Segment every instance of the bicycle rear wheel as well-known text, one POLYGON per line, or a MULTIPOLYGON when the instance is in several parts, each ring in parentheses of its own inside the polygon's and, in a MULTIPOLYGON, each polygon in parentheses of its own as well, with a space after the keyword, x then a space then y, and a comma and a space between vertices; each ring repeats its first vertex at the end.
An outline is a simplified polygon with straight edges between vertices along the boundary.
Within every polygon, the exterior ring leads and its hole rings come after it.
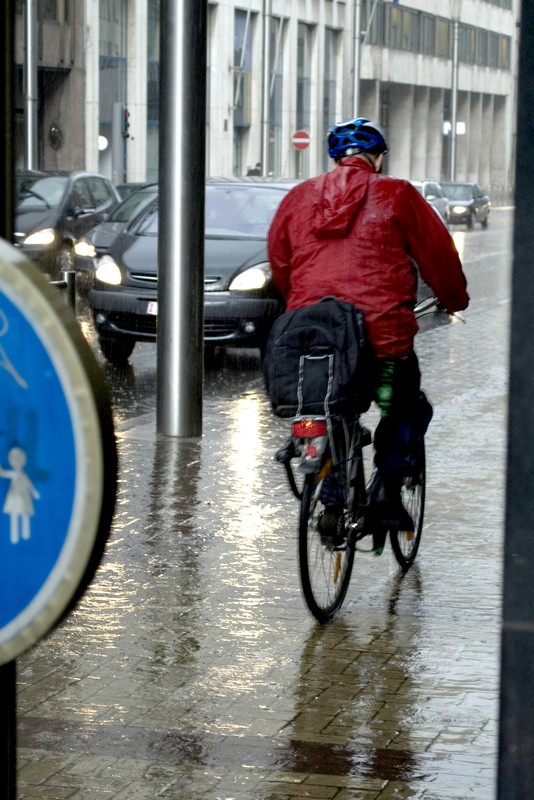
POLYGON ((405 531, 394 528, 390 530, 390 539, 395 558, 402 569, 405 573, 415 560, 420 544, 424 518, 426 473, 425 464, 425 452, 423 443, 419 457, 419 467, 416 477, 405 477, 401 490, 401 500, 404 507, 414 522, 413 530, 405 531))
POLYGON ((331 619, 340 608, 346 595, 352 571, 355 551, 352 536, 338 546, 330 539, 321 535, 317 528, 317 522, 324 506, 319 499, 318 474, 306 475, 303 487, 299 523, 299 562, 302 591, 309 609, 315 618, 322 623, 331 619))

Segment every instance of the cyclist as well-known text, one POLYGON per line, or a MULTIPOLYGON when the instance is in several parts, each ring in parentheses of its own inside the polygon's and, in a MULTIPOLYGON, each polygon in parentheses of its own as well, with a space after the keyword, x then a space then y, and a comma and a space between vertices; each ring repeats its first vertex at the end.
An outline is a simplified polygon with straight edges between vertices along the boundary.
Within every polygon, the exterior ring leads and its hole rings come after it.
MULTIPOLYGON (((466 278, 453 239, 437 214, 409 181, 380 174, 388 147, 381 126, 363 117, 335 124, 327 136, 328 151, 335 163, 335 169, 296 185, 282 200, 268 233, 268 251, 275 285, 285 299, 287 310, 309 305, 330 294, 352 303, 364 313, 367 335, 375 357, 372 379, 375 399, 382 414, 375 433, 375 471, 370 501, 374 521, 394 522, 409 530, 412 524, 400 501, 400 486, 408 469, 417 470, 414 455, 432 416, 432 408, 420 387, 421 376, 413 344, 418 327, 413 311, 416 302, 417 270, 445 308, 455 312, 466 308, 469 301, 466 278)), ((319 525, 323 533, 334 535, 342 515, 338 492, 333 485, 322 487, 325 511, 319 525)))

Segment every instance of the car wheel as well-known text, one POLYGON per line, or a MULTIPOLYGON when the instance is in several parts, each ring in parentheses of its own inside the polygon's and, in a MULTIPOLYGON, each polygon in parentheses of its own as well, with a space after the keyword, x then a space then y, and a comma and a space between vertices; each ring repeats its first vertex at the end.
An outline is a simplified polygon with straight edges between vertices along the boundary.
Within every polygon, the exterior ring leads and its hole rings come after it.
POLYGON ((472 214, 468 216, 467 223, 466 223, 468 231, 473 229, 473 216, 472 214))
POLYGON ((488 227, 488 223, 489 219, 487 215, 481 222, 481 226, 484 230, 485 229, 488 227))
POLYGON ((128 360, 135 346, 135 340, 102 337, 98 337, 101 350, 106 359, 113 364, 120 365, 124 365, 128 360))
POLYGON ((214 344, 204 343, 204 366, 209 369, 217 368, 221 365, 224 359, 225 352, 223 347, 214 344))

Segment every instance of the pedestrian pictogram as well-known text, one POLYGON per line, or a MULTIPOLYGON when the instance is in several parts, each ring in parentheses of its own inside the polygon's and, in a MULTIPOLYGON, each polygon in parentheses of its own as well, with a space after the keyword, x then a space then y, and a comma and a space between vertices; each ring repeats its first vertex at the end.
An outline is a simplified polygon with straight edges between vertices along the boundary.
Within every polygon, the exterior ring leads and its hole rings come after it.
POLYGON ((293 133, 291 138, 292 144, 295 149, 299 150, 303 150, 307 149, 311 141, 311 137, 309 132, 305 130, 298 130, 293 133))

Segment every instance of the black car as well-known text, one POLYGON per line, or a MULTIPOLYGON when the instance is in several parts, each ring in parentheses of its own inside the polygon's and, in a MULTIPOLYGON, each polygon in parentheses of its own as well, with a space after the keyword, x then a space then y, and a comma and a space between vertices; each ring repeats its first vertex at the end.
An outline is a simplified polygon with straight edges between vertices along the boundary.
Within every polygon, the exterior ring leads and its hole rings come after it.
POLYGON ((121 231, 150 205, 156 203, 158 195, 158 183, 142 184, 137 190, 127 195, 106 221, 101 222, 86 233, 74 246, 74 254, 73 265, 76 272, 76 285, 81 295, 85 294, 94 284, 94 276, 98 261, 103 255, 107 253, 112 242, 121 231))
POLYGON ((129 194, 130 194, 145 186, 146 184, 142 182, 132 182, 134 183, 119 184, 114 187, 123 201, 129 194))
POLYGON ((486 192, 480 184, 475 182, 462 182, 455 181, 440 183, 449 203, 449 225, 465 224, 468 229, 472 229, 475 222, 480 223, 483 228, 487 228, 491 205, 490 199, 486 192))
MULTIPOLYGON (((205 220, 204 309, 204 343, 207 348, 223 345, 263 348, 274 319, 279 315, 283 304, 272 283, 266 248, 267 231, 279 203, 293 184, 239 180, 214 180, 206 185, 205 220)), ((92 310, 102 352, 108 360, 117 363, 127 361, 137 341, 155 341, 157 324, 157 255, 159 215, 157 206, 149 208, 113 240, 107 254, 99 259, 95 277, 95 287, 89 294, 89 303, 92 310)))
POLYGON ((61 270, 71 269, 74 245, 82 235, 114 210, 120 199, 111 182, 99 174, 78 171, 72 173, 25 171, 17 175, 14 243, 51 278, 56 278, 61 270))

